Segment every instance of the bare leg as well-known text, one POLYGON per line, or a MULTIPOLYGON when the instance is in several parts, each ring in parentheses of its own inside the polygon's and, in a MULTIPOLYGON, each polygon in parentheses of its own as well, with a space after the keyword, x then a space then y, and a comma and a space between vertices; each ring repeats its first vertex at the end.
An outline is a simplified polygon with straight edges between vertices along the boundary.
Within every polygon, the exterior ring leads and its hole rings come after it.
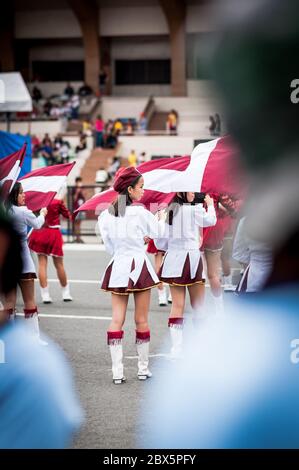
POLYGON ((170 286, 170 290, 172 295, 172 303, 171 310, 169 318, 183 318, 184 311, 185 305, 186 290, 184 286, 170 286))
POLYGON ((57 274, 57 276, 62 287, 65 287, 67 284, 67 278, 63 262, 63 258, 61 257, 53 257, 53 261, 57 274))
POLYGON ((41 288, 46 288, 47 286, 47 273, 48 257, 45 255, 38 254, 38 273, 39 281, 41 288))
POLYGON ((220 256, 221 252, 219 251, 211 252, 213 251, 206 250, 205 253, 206 260, 207 266, 207 273, 211 288, 212 292, 215 297, 219 297, 223 291, 221 290, 220 273, 221 261, 220 256))
POLYGON ((34 281, 33 279, 31 280, 24 280, 20 281, 20 286, 24 303, 24 308, 30 310, 32 310, 36 308, 35 294, 34 291, 34 281))
POLYGON ((143 291, 134 293, 135 309, 135 322, 137 331, 141 332, 145 332, 149 330, 148 320, 148 316, 150 301, 150 296, 151 294, 150 289, 143 291))
POLYGON ((121 331, 125 321, 126 312, 127 308, 128 300, 129 295, 119 295, 112 293, 112 320, 109 327, 109 331, 121 331))

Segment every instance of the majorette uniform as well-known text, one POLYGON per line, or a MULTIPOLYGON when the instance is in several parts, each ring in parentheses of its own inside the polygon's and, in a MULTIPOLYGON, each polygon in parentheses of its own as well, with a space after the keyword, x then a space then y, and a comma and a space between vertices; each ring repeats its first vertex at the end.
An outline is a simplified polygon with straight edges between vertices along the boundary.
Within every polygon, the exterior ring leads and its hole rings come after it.
POLYGON ((200 228, 215 225, 217 219, 215 209, 213 205, 209 206, 207 210, 200 204, 195 205, 185 204, 179 207, 178 211, 173 218, 173 225, 165 224, 164 239, 156 240, 155 244, 161 250, 165 245, 165 238, 167 241, 167 250, 159 274, 160 280, 171 285, 184 286, 188 286, 197 283, 205 282, 202 278, 202 264, 201 255, 199 249, 201 243, 200 228))
POLYGON ((101 289, 117 294, 128 295, 129 293, 149 289, 156 286, 159 282, 158 278, 151 263, 146 255, 145 250, 144 237, 147 236, 154 238, 161 236, 161 230, 162 224, 148 211, 141 206, 135 205, 127 206, 124 216, 115 217, 106 210, 98 217, 98 224, 102 239, 107 252, 113 256, 105 270, 104 274, 101 281, 101 289))
MULTIPOLYGON (((12 206, 10 213, 12 217, 15 228, 20 235, 22 250, 22 254, 23 268, 21 278, 23 280, 31 280, 37 278, 34 264, 29 249, 27 239, 27 226, 37 229, 41 228, 44 223, 45 219, 44 215, 35 216, 34 213, 25 206, 12 206)), ((30 309, 24 309, 26 324, 33 336, 36 337, 41 344, 47 344, 40 340, 38 317, 38 312, 37 307, 30 309)), ((14 314, 14 310, 12 308, 9 315, 13 318, 14 314)))
MULTIPOLYGON (((208 206, 207 210, 200 204, 195 205, 185 204, 178 207, 178 212, 173 216, 172 226, 166 223, 164 236, 167 240, 167 249, 159 274, 160 280, 173 286, 190 286, 199 283, 205 283, 202 277, 203 265, 199 248, 201 243, 200 228, 215 225, 217 219, 215 209, 213 205, 208 206)), ((170 356, 174 359, 179 358, 182 352, 183 336, 183 317, 170 317, 168 321, 172 347, 170 356)), ((163 240, 157 240, 155 245, 159 248, 163 248, 163 240)))
MULTIPOLYGON (((132 205, 125 207, 125 215, 116 217, 107 210, 102 213, 98 220, 99 231, 107 251, 113 256, 106 269, 101 282, 101 288, 116 294, 127 295, 132 292, 140 292, 151 288, 160 283, 153 267, 147 257, 145 251, 144 237, 157 238, 162 235, 164 222, 159 221, 148 211, 141 206, 132 205)), ((115 384, 120 384, 125 381, 123 363, 123 352, 122 345, 124 331, 107 331, 107 340, 111 355, 113 380, 115 384)), ((136 331, 136 346, 138 358, 138 378, 143 381, 152 375, 148 368, 149 360, 149 353, 150 331, 136 331)), ((141 176, 134 167, 119 170, 115 180, 114 188, 119 194, 123 194, 129 186, 141 176)))
POLYGON ((237 293, 250 293, 262 290, 271 272, 273 261, 273 255, 272 251, 266 243, 254 240, 247 235, 246 231, 245 216, 240 221, 237 229, 233 247, 232 257, 241 263, 248 264, 236 290, 237 293))
POLYGON ((22 249, 22 253, 23 269, 21 279, 34 279, 37 277, 35 268, 30 252, 28 245, 27 238, 27 226, 32 227, 35 229, 40 229, 44 223, 45 219, 44 215, 35 216, 34 213, 25 206, 12 206, 10 213, 12 217, 14 225, 21 238, 22 249))
POLYGON ((36 253, 48 256, 63 257, 63 241, 60 229, 60 215, 67 219, 71 218, 71 215, 62 200, 54 199, 47 208, 48 212, 46 216, 44 226, 39 230, 33 230, 29 238, 29 248, 36 253))

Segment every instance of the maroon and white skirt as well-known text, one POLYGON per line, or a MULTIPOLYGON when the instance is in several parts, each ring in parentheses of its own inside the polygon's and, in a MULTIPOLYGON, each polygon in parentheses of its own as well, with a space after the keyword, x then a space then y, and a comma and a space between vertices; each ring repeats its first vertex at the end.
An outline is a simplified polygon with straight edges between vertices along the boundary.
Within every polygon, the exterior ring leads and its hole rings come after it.
POLYGON ((191 278, 191 269, 189 255, 188 253, 183 268, 181 277, 163 277, 162 274, 163 264, 161 267, 158 274, 159 279, 164 283, 175 286, 190 286, 194 284, 204 284, 206 280, 202 278, 203 272, 203 266, 202 259, 200 258, 196 272, 195 277, 191 278))
MULTIPOLYGON (((147 290, 157 286, 159 284, 152 276, 146 264, 145 260, 143 266, 137 281, 134 283, 129 277, 128 281, 128 285, 125 287, 109 287, 111 274, 113 267, 113 262, 108 266, 104 274, 103 279, 101 285, 101 289, 105 291, 110 292, 121 295, 128 295, 135 292, 147 290)), ((131 273, 135 268, 135 263, 133 259, 131 267, 131 273)))
POLYGON ((29 249, 38 254, 42 254, 48 256, 63 257, 63 241, 60 229, 56 228, 44 227, 38 230, 33 230, 28 240, 29 249))

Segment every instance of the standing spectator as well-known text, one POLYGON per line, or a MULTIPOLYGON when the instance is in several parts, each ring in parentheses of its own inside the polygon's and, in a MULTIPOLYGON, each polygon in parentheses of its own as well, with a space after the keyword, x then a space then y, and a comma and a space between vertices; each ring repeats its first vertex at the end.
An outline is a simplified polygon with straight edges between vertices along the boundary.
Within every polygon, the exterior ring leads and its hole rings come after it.
POLYGON ((216 134, 216 123, 215 119, 211 114, 209 117, 210 122, 209 129, 209 131, 211 136, 215 136, 216 134))
POLYGON ((78 120, 79 115, 80 101, 79 97, 76 93, 75 95, 73 95, 70 102, 71 110, 71 119, 74 120, 78 120))
POLYGON ((217 112, 214 117, 215 121, 215 134, 216 136, 220 136, 221 134, 221 121, 220 116, 217 112))
POLYGON ((120 167, 120 159, 118 157, 114 157, 112 162, 108 169, 108 173, 111 179, 112 178, 115 176, 115 175, 117 171, 120 167))
POLYGON ((142 163, 146 162, 147 158, 146 157, 146 152, 141 152, 138 158, 138 165, 142 164, 142 163))
POLYGON ((103 147, 103 134, 105 126, 105 124, 103 120, 101 115, 99 114, 96 119, 94 127, 95 129, 95 135, 96 139, 95 146, 100 148, 103 147))
POLYGON ((34 86, 32 92, 32 96, 33 100, 37 102, 38 103, 41 98, 42 100, 42 93, 40 89, 38 87, 34 86))
POLYGON ((147 119, 144 113, 141 113, 138 125, 139 131, 140 133, 145 134, 147 130, 147 119))
POLYGON ((117 135, 123 131, 123 125, 120 119, 118 118, 114 123, 114 129, 117 135))
POLYGON ((79 143, 76 147, 75 152, 76 154, 86 149, 87 148, 87 144, 86 135, 83 133, 82 132, 80 136, 80 141, 79 143))
POLYGON ((135 150, 131 150, 131 152, 128 157, 128 160, 129 166, 136 167, 137 165, 137 156, 135 150))
MULTIPOLYGON (((77 210, 85 201, 85 197, 83 193, 82 186, 82 178, 80 177, 76 177, 75 182, 75 187, 73 191, 73 211, 77 210)), ((85 215, 83 212, 79 212, 76 217, 74 221, 74 242, 79 243, 84 243, 84 242, 80 235, 81 233, 81 223, 83 219, 84 221, 85 215)))
POLYGON ((176 135, 177 133, 177 115, 176 111, 172 109, 168 115, 167 120, 167 128, 170 134, 172 135, 176 135))
POLYGON ((132 121, 129 118, 126 129, 126 134, 129 135, 133 135, 134 132, 133 127, 132 121))
POLYGON ((55 164, 55 157, 53 153, 53 148, 52 144, 51 139, 45 138, 44 137, 42 145, 40 149, 40 153, 42 157, 43 157, 45 161, 47 166, 51 166, 51 165, 55 164))
POLYGON ((70 99, 74 94, 74 89, 69 82, 68 82, 66 87, 64 91, 64 95, 68 96, 70 99))

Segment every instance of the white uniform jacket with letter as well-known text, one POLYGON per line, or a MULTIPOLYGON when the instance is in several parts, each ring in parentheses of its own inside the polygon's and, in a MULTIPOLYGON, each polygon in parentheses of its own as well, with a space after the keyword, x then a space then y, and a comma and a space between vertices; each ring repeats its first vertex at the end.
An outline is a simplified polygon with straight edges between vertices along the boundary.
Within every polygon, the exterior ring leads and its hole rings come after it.
POLYGON ((163 238, 155 241, 157 248, 166 251, 162 267, 161 277, 166 278, 174 278, 181 277, 187 256, 189 255, 190 265, 190 270, 191 278, 195 277, 201 257, 200 253, 201 237, 200 228, 207 227, 215 225, 217 220, 214 205, 210 205, 206 211, 201 203, 196 205, 185 204, 178 207, 178 212, 174 215, 172 225, 165 223, 165 226, 163 238))
POLYGON ((98 226, 106 251, 113 256, 105 270, 113 263, 112 270, 109 282, 109 287, 114 288, 127 287, 130 278, 134 284, 138 281, 145 261, 148 270, 154 282, 158 284, 159 280, 151 263, 147 257, 145 251, 144 237, 146 236, 155 240, 163 235, 164 227, 164 222, 156 220, 156 217, 142 206, 133 205, 126 207, 125 215, 116 217, 112 215, 106 210, 102 212, 98 219, 98 226), (136 267, 131 272, 133 260, 136 267))

